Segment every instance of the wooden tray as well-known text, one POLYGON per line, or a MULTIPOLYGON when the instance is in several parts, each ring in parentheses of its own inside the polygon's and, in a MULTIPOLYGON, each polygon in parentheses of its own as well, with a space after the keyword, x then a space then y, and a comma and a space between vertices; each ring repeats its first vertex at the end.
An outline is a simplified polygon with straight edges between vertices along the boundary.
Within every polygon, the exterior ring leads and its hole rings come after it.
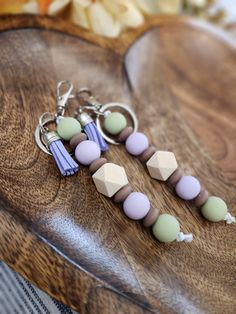
POLYGON ((235 186, 236 182, 235 147, 236 52, 234 43, 223 33, 216 29, 185 18, 164 17, 151 19, 142 28, 124 33, 119 40, 107 40, 62 21, 39 17, 6 17, 0 19, 0 76, 1 122, 0 187, 1 191, 0 230, 0 258, 16 271, 48 293, 81 313, 146 313, 150 311, 164 313, 236 313, 235 261, 236 251, 235 226, 227 226, 223 223, 207 223, 194 207, 174 197, 172 192, 165 185, 150 179, 139 162, 126 154, 123 148, 112 146, 107 156, 113 162, 124 165, 131 183, 136 189, 148 194, 153 204, 163 211, 177 215, 185 232, 193 231, 195 238, 192 244, 160 244, 139 224, 126 219, 121 210, 108 199, 97 193, 87 169, 83 168, 72 178, 62 179, 55 168, 53 161, 35 146, 33 134, 39 115, 45 111, 53 111, 55 107, 55 86, 59 80, 70 79, 76 84, 89 86, 102 102, 117 101, 131 103, 140 119, 140 127, 157 147, 174 151, 181 166, 186 173, 196 175, 211 193, 223 197, 236 215, 235 186))

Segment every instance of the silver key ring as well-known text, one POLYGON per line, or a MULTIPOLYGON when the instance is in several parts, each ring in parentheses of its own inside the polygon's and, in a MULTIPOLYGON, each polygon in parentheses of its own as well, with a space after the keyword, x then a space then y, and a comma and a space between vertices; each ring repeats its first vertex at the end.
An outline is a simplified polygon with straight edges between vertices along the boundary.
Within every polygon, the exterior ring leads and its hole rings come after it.
POLYGON ((101 106, 100 110, 99 108, 100 115, 97 114, 96 120, 96 124, 98 129, 103 137, 107 142, 115 145, 119 145, 120 143, 116 141, 112 138, 110 137, 106 134, 104 132, 102 129, 100 120, 101 114, 104 116, 105 111, 109 109, 120 108, 126 111, 130 116, 133 124, 133 128, 134 132, 137 132, 138 128, 138 120, 134 112, 128 105, 120 103, 112 102, 114 103, 109 103, 101 106))
POLYGON ((56 120, 56 116, 48 112, 46 112, 41 116, 39 120, 39 124, 37 126, 34 134, 35 138, 35 140, 39 148, 45 153, 49 155, 52 155, 47 147, 46 143, 43 140, 43 136, 42 136, 47 130, 45 127, 46 124, 51 122, 55 122, 56 120))

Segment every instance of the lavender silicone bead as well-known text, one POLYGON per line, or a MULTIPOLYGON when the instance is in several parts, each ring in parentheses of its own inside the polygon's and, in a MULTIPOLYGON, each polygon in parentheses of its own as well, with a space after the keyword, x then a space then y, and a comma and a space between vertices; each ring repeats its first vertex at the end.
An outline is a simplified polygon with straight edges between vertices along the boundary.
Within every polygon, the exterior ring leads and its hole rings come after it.
POLYGON ((101 154, 101 152, 100 148, 94 141, 86 140, 78 144, 75 150, 75 156, 78 161, 83 165, 89 165, 96 159, 100 158, 101 154))
POLYGON ((138 220, 143 218, 146 216, 150 209, 150 204, 149 200, 145 194, 138 192, 132 192, 125 200, 123 204, 123 209, 125 214, 130 218, 134 220, 138 220))
POLYGON ((201 191, 201 187, 199 182, 195 177, 191 176, 183 176, 178 182, 175 188, 176 190, 177 195, 181 198, 185 200, 191 200, 195 198, 200 192, 201 191))
POLYGON ((126 148, 127 151, 131 154, 135 156, 137 156, 141 154, 148 148, 149 144, 148 138, 142 133, 140 132, 134 132, 136 133, 132 133, 127 139, 125 144, 126 148))

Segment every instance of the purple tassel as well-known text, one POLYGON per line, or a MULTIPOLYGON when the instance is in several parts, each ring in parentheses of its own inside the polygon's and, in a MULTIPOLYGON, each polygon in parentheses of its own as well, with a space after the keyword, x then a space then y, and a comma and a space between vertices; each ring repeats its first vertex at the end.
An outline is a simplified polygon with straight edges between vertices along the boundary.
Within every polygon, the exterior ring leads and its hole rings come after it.
POLYGON ((92 121, 84 126, 84 131, 86 134, 89 140, 96 142, 99 146, 101 150, 102 151, 106 151, 108 150, 108 146, 106 142, 105 141, 97 128, 96 124, 92 121))
POLYGON ((51 142, 49 146, 50 151, 52 154, 60 171, 63 177, 64 176, 70 176, 74 174, 78 171, 79 167, 78 165, 72 158, 65 148, 61 141, 62 140, 56 140, 52 142, 51 142))
POLYGON ((84 112, 77 116, 78 121, 82 124, 83 129, 87 136, 89 140, 96 142, 102 151, 106 151, 108 150, 108 146, 98 129, 91 116, 84 112))
POLYGON ((78 171, 79 167, 78 165, 72 158, 68 152, 65 148, 60 138, 56 132, 54 131, 50 131, 52 132, 46 132, 43 137, 45 145, 46 145, 52 154, 60 171, 63 177, 64 176, 69 176, 74 174, 78 171))

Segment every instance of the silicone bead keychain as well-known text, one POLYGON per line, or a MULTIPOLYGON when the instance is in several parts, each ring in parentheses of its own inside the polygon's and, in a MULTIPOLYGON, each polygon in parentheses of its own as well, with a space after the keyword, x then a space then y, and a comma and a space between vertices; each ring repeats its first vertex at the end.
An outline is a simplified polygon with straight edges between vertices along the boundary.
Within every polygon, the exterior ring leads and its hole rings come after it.
MULTIPOLYGON (((118 203, 122 203, 124 213, 132 220, 142 220, 145 227, 152 227, 152 231, 156 239, 162 242, 191 242, 193 238, 192 234, 185 234, 180 231, 180 225, 178 221, 174 216, 167 214, 160 214, 159 210, 152 208, 149 199, 144 193, 138 192, 133 192, 129 182, 124 168, 116 164, 109 162, 105 158, 101 158, 101 152, 107 150, 108 148, 99 129, 93 121, 91 117, 86 111, 92 108, 97 115, 104 113, 97 111, 96 104, 90 104, 84 103, 76 112, 77 119, 70 117, 64 117, 64 113, 68 100, 71 98, 72 84, 62 80, 58 85, 58 89, 63 85, 68 85, 69 89, 66 93, 58 97, 57 114, 54 115, 47 113, 42 116, 35 132, 36 142, 41 149, 48 154, 52 153, 63 176, 75 173, 78 169, 78 165, 73 160, 65 148, 61 148, 62 143, 61 140, 70 141, 70 145, 75 149, 75 157, 79 163, 85 166, 89 166, 89 170, 92 175, 93 182, 99 192, 108 197, 113 197, 114 202, 118 203), (57 122, 57 131, 50 131, 44 127, 49 122, 57 122), (57 141, 60 142, 60 151, 64 152, 59 156, 57 151, 55 154, 52 145, 57 141), (64 163, 64 157, 73 165, 71 169, 65 169, 65 166, 61 167, 62 159, 64 163)), ((133 112, 128 107, 128 112, 132 114, 135 128, 137 127, 137 120, 133 112)))
MULTIPOLYGON (((64 115, 65 107, 69 98, 71 98, 71 93, 73 89, 73 85, 67 81, 61 81, 57 87, 57 113, 53 114, 48 112, 45 113, 40 117, 38 126, 36 127, 35 134, 35 139, 37 144, 41 150, 48 154, 53 156, 59 170, 62 176, 70 176, 74 174, 78 171, 79 167, 77 163, 73 159, 63 144, 58 132, 50 130, 45 126, 50 123, 54 123, 58 124, 63 115, 64 115), (60 95, 60 89, 62 85, 66 85, 69 89, 62 95, 60 95)), ((75 134, 81 131, 81 127, 79 122, 75 118, 70 118, 70 127, 67 131, 67 137, 69 138, 75 134)))
MULTIPOLYGON (((235 222, 235 218, 228 212, 228 208, 224 200, 216 196, 209 196, 209 193, 201 187, 199 180, 193 176, 188 175, 184 175, 178 166, 175 156, 173 152, 158 150, 153 146, 149 144, 149 140, 144 133, 138 131, 138 121, 136 116, 132 110, 128 105, 119 103, 109 103, 104 105, 100 104, 87 88, 83 88, 78 93, 80 101, 82 99, 86 109, 91 111, 95 114, 97 127, 108 143, 117 145, 124 143, 128 153, 138 158, 141 162, 145 164, 150 175, 154 179, 166 182, 175 189, 177 195, 183 200, 192 201, 195 205, 201 209, 201 213, 208 221, 215 222, 224 221, 228 224, 235 222), (133 126, 127 126, 127 119, 123 114, 117 111, 113 112, 110 110, 122 110, 128 112, 133 122, 133 126), (103 128, 100 119, 102 115, 104 118, 103 128), (83 98, 81 94, 87 94, 83 98)), ((72 139, 72 147, 74 139, 72 139)))
POLYGON ((39 119, 39 124, 36 129, 35 134, 35 138, 38 145, 44 152, 53 156, 55 161, 62 176, 70 176, 74 174, 78 171, 79 167, 77 163, 73 159, 68 152, 64 146, 58 134, 54 131, 51 131, 45 126, 49 123, 56 122, 56 116, 46 111, 39 119))

